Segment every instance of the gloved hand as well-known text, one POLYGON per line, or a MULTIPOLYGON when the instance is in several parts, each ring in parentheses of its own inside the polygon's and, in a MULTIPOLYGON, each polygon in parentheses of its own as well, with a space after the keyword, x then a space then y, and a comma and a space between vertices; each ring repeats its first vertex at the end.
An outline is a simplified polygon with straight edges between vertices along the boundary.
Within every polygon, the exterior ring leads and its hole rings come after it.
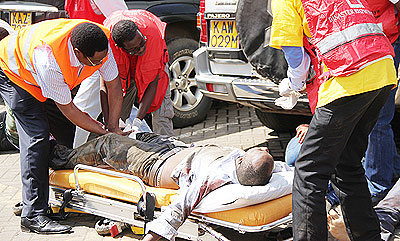
POLYGON ((279 87, 279 94, 282 96, 288 97, 293 90, 292 90, 290 86, 290 82, 289 78, 285 78, 280 82, 279 87))
POLYGON ((302 94, 299 92, 295 91, 291 91, 288 96, 283 96, 275 100, 274 104, 281 107, 284 109, 289 110, 293 108, 297 103, 298 100, 302 94))
POLYGON ((142 125, 143 121, 137 118, 135 118, 131 124, 131 119, 127 119, 127 126, 130 126, 131 130, 133 130, 133 132, 127 136, 133 139, 136 139, 136 134, 140 129, 140 128, 142 125))
POLYGON ((135 132, 139 131, 143 121, 137 118, 135 118, 132 124, 132 128, 134 131, 135 132))

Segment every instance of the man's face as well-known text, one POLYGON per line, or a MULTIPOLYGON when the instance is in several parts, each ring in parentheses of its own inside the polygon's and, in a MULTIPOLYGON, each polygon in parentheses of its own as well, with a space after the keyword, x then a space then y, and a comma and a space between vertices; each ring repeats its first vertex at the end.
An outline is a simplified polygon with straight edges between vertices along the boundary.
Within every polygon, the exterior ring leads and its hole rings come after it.
POLYGON ((108 51, 108 49, 107 49, 103 51, 93 53, 95 54, 91 57, 87 56, 77 49, 75 47, 74 51, 79 61, 85 65, 90 66, 95 66, 99 65, 103 63, 104 59, 107 55, 108 51))
POLYGON ((146 45, 147 39, 138 29, 137 32, 137 33, 133 39, 129 41, 124 42, 123 46, 122 47, 128 54, 132 55, 136 55, 140 56, 144 55, 146 49, 146 45))

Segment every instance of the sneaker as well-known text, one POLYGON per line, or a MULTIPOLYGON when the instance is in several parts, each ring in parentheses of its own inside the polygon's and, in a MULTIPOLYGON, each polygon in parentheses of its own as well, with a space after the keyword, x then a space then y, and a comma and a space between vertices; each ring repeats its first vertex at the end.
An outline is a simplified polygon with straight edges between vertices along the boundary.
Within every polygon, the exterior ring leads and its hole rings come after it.
POLYGON ((98 234, 103 236, 110 235, 113 237, 114 237, 120 233, 124 230, 130 227, 129 226, 129 225, 123 222, 116 221, 105 218, 104 219, 100 219, 95 225, 95 229, 98 234))

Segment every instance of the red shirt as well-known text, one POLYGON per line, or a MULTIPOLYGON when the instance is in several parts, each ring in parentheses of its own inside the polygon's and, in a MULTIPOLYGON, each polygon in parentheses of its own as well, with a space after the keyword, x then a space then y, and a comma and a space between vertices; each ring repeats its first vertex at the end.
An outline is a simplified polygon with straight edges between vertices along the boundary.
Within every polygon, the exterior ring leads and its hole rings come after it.
POLYGON ((99 13, 96 13, 93 9, 90 3, 90 0, 66 0, 65 3, 65 9, 72 20, 73 19, 86 19, 97 23, 102 24, 105 19, 105 17, 99 10, 99 13))
POLYGON ((154 98, 148 113, 155 111, 161 106, 169 83, 169 78, 167 74, 164 70, 169 58, 164 38, 166 24, 153 14, 145 10, 123 10, 114 12, 104 21, 104 25, 110 29, 119 21, 125 19, 134 21, 137 25, 140 31, 147 39, 145 52, 143 56, 129 55, 122 49, 116 46, 111 37, 110 39, 110 43, 115 59, 117 63, 124 93, 130 85, 130 80, 134 79, 137 85, 139 102, 140 102, 148 85, 159 75, 157 90, 154 98))

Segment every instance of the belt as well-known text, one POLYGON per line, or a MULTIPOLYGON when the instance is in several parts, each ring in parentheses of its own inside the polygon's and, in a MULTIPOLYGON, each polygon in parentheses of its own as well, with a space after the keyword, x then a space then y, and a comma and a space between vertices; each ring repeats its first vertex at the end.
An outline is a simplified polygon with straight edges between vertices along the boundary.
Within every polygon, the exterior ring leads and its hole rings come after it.
POLYGON ((159 185, 160 175, 158 175, 159 170, 162 165, 167 159, 177 153, 183 149, 182 147, 176 147, 172 149, 161 155, 154 164, 151 169, 149 173, 149 177, 148 182, 149 180, 149 185, 152 186, 156 187, 159 185))

